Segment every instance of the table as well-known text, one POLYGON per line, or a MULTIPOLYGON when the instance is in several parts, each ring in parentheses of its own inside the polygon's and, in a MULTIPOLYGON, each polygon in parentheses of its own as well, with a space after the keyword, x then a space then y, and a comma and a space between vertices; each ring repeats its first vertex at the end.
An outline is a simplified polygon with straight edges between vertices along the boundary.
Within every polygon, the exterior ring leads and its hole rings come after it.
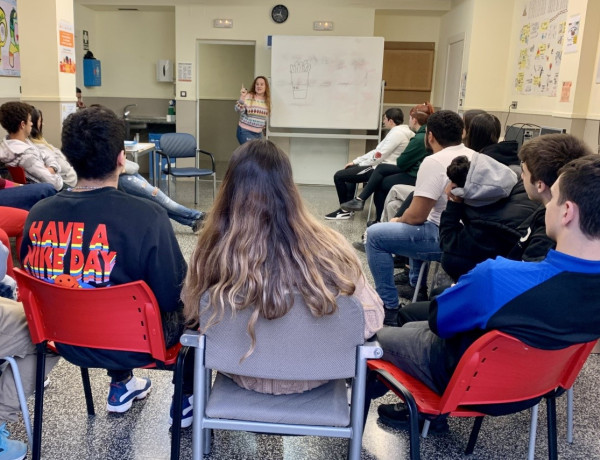
POLYGON ((156 165, 160 163, 159 161, 156 161, 156 147, 154 143, 138 143, 132 146, 128 146, 125 148, 125 152, 131 154, 134 162, 138 163, 139 156, 147 154, 149 155, 149 169, 153 172, 152 177, 152 185, 156 186, 157 183, 156 178, 158 177, 156 169, 156 165))

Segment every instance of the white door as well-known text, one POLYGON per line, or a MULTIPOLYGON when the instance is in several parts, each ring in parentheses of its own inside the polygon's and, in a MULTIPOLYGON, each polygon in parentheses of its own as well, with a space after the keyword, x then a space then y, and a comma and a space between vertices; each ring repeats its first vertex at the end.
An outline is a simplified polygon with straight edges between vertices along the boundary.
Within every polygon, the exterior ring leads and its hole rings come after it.
POLYGON ((443 109, 458 111, 459 107, 460 91, 460 84, 462 65, 464 42, 464 38, 451 40, 448 46, 448 53, 446 65, 446 72, 444 90, 443 109))

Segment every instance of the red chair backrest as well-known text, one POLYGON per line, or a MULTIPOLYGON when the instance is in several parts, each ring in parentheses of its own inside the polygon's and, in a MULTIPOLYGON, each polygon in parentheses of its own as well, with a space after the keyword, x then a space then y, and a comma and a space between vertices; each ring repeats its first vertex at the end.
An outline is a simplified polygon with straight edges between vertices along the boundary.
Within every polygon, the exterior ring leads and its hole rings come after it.
POLYGON ((9 171, 14 182, 22 184, 27 184, 27 181, 24 169, 22 167, 16 166, 7 166, 8 171, 9 171))
POLYGON ((459 405, 478 405, 520 401, 543 395, 559 387, 567 389, 571 387, 595 344, 596 340, 587 343, 577 344, 558 350, 544 350, 532 347, 509 335, 498 331, 489 331, 470 346, 462 357, 441 400, 441 413, 451 412, 459 405))
POLYGON ((33 343, 40 343, 47 340, 65 344, 94 348, 150 353, 157 360, 166 361, 166 353, 160 312, 155 296, 145 282, 139 281, 111 287, 92 289, 81 289, 58 286, 36 278, 21 269, 14 269, 33 343))

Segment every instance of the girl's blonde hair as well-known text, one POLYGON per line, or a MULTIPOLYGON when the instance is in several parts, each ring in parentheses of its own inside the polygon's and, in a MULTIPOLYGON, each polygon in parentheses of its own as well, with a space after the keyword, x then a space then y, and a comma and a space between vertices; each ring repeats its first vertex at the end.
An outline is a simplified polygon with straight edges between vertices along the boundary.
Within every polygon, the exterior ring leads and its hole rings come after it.
POLYGON ((336 312, 336 295, 353 295, 356 282, 362 274, 358 259, 341 235, 317 222, 305 208, 293 180, 291 166, 287 155, 268 140, 255 140, 244 144, 235 150, 212 210, 209 214, 192 255, 182 294, 186 319, 191 323, 199 320, 199 300, 205 292, 209 295, 208 304, 202 312, 201 332, 222 320, 228 304, 234 311, 253 308, 247 330, 253 342, 245 358, 251 354, 255 346, 254 326, 258 318, 274 319, 284 316, 292 306, 292 292, 299 292, 313 315, 319 317, 336 312))

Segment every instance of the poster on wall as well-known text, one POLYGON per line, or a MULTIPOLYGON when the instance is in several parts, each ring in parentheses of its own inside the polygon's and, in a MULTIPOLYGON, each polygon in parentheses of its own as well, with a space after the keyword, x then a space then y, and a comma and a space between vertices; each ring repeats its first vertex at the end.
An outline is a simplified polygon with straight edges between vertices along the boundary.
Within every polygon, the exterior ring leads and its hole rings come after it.
POLYGON ((565 53, 576 53, 578 46, 579 33, 580 25, 580 15, 569 17, 566 33, 565 53))
POLYGON ((0 0, 0 76, 20 76, 20 55, 16 0, 0 0))
POLYGON ((563 48, 566 32, 568 0, 530 0, 526 2, 522 15, 519 36, 519 48, 514 79, 514 89, 517 94, 526 95, 537 95, 555 97, 557 93, 559 72, 562 58, 563 48))
POLYGON ((59 55, 60 59, 59 66, 60 72, 74 74, 76 70, 74 40, 74 28, 72 23, 61 20, 58 25, 59 47, 59 55))

